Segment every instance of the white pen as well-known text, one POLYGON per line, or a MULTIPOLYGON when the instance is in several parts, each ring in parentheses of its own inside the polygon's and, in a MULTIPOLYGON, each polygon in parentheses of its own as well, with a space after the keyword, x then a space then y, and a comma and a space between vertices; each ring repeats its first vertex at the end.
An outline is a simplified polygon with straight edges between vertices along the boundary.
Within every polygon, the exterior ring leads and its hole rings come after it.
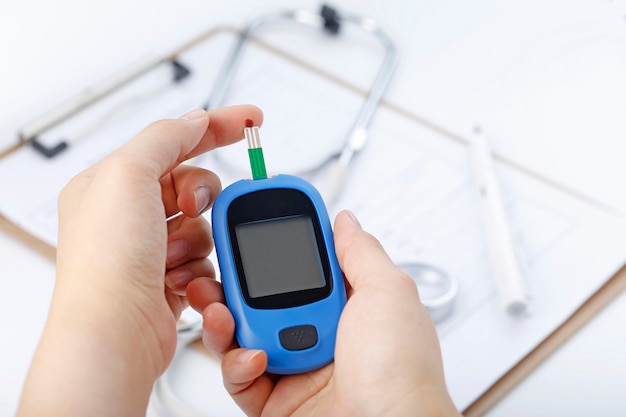
POLYGON ((505 311, 512 315, 524 314, 528 310, 529 298, 528 289, 514 240, 512 230, 506 212, 499 185, 495 173, 492 155, 487 140, 481 128, 477 127, 470 145, 470 149, 474 173, 474 178, 477 186, 490 260, 493 272, 505 311))

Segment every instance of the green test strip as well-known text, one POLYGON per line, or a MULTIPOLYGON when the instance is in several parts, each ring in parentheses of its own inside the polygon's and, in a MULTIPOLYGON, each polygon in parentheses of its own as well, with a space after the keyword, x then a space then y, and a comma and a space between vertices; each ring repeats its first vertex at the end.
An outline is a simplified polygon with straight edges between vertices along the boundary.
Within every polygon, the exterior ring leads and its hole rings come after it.
POLYGON ((248 145, 248 152, 253 180, 266 179, 267 177, 266 169, 260 140, 259 127, 248 125, 248 121, 246 121, 247 127, 243 129, 248 145))
POLYGON ((251 168, 253 180, 265 179, 267 178, 266 168, 263 155, 263 151, 261 147, 256 148, 252 148, 248 149, 248 152, 251 168))

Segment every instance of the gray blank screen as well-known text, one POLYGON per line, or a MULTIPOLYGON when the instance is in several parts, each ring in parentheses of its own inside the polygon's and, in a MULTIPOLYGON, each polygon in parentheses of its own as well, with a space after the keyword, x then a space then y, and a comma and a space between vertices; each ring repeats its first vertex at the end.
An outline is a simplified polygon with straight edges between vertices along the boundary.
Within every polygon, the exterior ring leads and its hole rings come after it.
POLYGON ((311 219, 307 216, 294 216, 282 218, 245 223, 237 225, 235 229, 249 296, 253 298, 316 288, 321 288, 325 286, 325 279, 311 219))

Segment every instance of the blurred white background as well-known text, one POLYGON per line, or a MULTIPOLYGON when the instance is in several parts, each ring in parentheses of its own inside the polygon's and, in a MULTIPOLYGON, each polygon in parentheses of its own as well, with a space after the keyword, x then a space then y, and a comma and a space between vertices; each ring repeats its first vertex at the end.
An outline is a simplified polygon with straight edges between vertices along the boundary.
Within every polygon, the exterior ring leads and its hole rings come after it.
MULTIPOLYGON (((62 0, 53 2, 38 0, 5 1, 0 6, 0 149, 13 144, 18 128, 55 104, 142 57, 168 49, 217 24, 238 25, 259 13, 285 7, 301 6, 316 9, 319 3, 313 1, 185 0, 148 0, 93 2, 62 0)), ((622 295, 491 410, 489 416, 626 415, 626 333, 622 322, 626 312, 626 295, 622 295)), ((405 0, 370 1, 343 0, 333 3, 339 7, 375 16, 398 38, 403 60, 389 97, 392 102, 411 107, 411 111, 462 135, 464 123, 477 115, 460 116, 461 107, 450 106, 450 124, 445 123, 445 100, 433 101, 432 111, 428 109, 428 97, 433 97, 433 91, 424 91, 424 101, 418 86, 424 83, 454 84, 454 80, 420 80, 410 83, 412 65, 428 58, 452 42, 476 37, 475 28, 484 8, 497 7, 489 0, 469 2, 423 0, 412 2, 405 0), (451 17, 450 28, 434 25, 442 15, 451 17)), ((0 415, 13 415, 28 364, 43 325, 54 279, 54 264, 0 230, 0 276, 3 281, 0 303, 0 330, 3 340, 0 357, 0 415)), ((623 179, 624 136, 619 142, 614 138, 608 143, 601 137, 589 138, 589 143, 582 143, 580 138, 572 138, 575 152, 552 144, 549 150, 537 142, 534 153, 544 153, 540 160, 551 158, 551 166, 565 173, 558 179, 574 189, 577 184, 608 204, 622 208, 626 193, 620 185, 623 179), (585 155, 605 155, 607 162, 597 161, 591 167, 585 155), (560 169, 559 158, 568 159, 560 169), (580 171, 581 177, 573 175, 573 171, 580 171)), ((575 4, 603 14, 614 14, 616 22, 625 22, 626 1, 580 2, 575 4)), ((496 142, 497 149, 509 149, 525 163, 533 157, 532 148, 496 142)), ((623 66, 606 69, 611 72, 625 69, 626 49, 605 51, 622 59, 608 62, 623 66)), ((548 16, 557 12, 564 2, 543 2, 548 16)), ((626 24, 615 32, 616 44, 626 45, 626 24)), ((533 167, 548 176, 554 172, 544 162, 533 167)), ((626 91, 626 77, 614 90, 626 91)), ((481 91, 476 84, 466 86, 468 91, 481 91)), ((474 63, 469 57, 466 65, 469 73, 474 63)), ((441 90, 448 100, 454 96, 452 92, 441 90)), ((615 114, 615 108, 607 108, 608 113, 615 114)), ((516 2, 521 10, 525 2, 516 2)), ((600 107, 607 103, 593 103, 600 107)))

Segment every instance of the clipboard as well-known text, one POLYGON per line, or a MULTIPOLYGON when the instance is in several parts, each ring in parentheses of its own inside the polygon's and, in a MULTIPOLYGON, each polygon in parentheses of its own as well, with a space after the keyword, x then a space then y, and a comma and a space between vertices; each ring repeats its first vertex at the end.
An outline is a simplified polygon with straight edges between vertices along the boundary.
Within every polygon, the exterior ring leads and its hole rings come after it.
MULTIPOLYGON (((626 268, 622 268, 598 290, 593 293, 574 313, 500 378, 493 383, 486 391, 463 410, 465 416, 481 416, 493 405, 507 394, 511 389, 572 336, 578 330, 588 322, 605 306, 626 288, 626 268)), ((1 229, 48 258, 54 259, 55 253, 54 246, 43 241, 14 223, 4 216, 0 216, 0 229, 1 229)), ((261 41, 256 40, 259 46, 292 62, 338 85, 343 89, 354 94, 361 95, 366 93, 346 80, 341 80, 307 62, 297 60, 285 52, 261 41)), ((388 102, 383 101, 382 106, 386 110, 419 126, 423 129, 432 130, 458 144, 464 144, 465 140, 427 121, 388 102)), ((200 38, 193 40, 162 60, 158 61, 158 65, 169 62, 183 52, 221 33, 237 33, 234 28, 216 28, 200 38)), ((24 148, 25 144, 21 143, 0 154, 2 159, 9 157, 24 148)), ((195 345, 203 349, 201 342, 195 345)))
MULTIPOLYGON (((53 181, 62 176, 62 181, 49 186, 58 189, 74 174, 110 152, 124 141, 117 138, 130 139, 150 122, 161 118, 176 117, 192 108, 202 107, 208 100, 219 65, 227 52, 227 44, 238 31, 230 27, 217 27, 164 55, 146 59, 73 97, 22 128, 18 138, 21 143, 6 152, 4 160, 16 158, 16 154, 25 154, 28 147, 40 160, 24 157, 22 163, 35 166, 68 166, 71 172, 61 168, 44 176, 53 181), (80 166, 80 158, 90 162, 80 166), (109 138, 114 138, 118 141, 109 144, 109 138), (132 111, 132 121, 127 115, 132 111), (218 52, 212 52, 216 45, 218 52)), ((307 149, 307 153, 297 152, 298 142, 285 140, 275 144, 281 155, 269 153, 265 158, 281 172, 292 172, 304 175, 322 165, 343 147, 344 132, 350 128, 351 118, 342 123, 332 136, 322 134, 328 128, 310 124, 310 118, 299 116, 298 126, 290 119, 291 135, 317 145, 307 149), (289 158, 280 157, 291 153, 289 158)), ((341 83, 322 67, 313 65, 257 38, 250 38, 257 56, 244 57, 252 64, 258 57, 271 56, 288 67, 278 69, 283 72, 314 74, 315 85, 307 87, 318 96, 300 100, 305 95, 292 95, 285 100, 296 106, 310 106, 311 102, 332 94, 338 89, 353 101, 345 105, 355 113, 362 99, 361 89, 349 83, 341 83)), ((237 178, 247 174, 247 160, 240 151, 223 148, 213 153, 224 167, 222 174, 237 178)), ((243 90, 242 85, 258 95, 259 86, 263 87, 263 74, 245 64, 230 88, 236 92, 243 90), (261 78, 259 82, 245 82, 254 77, 261 78)), ((39 235, 38 227, 28 228, 29 219, 20 219, 19 210, 13 210, 10 219, 33 234, 39 235)), ((331 118, 336 110, 333 103, 324 103, 316 107, 316 116, 331 118)), ((277 117, 268 118, 264 126, 265 133, 271 124, 285 126, 285 116, 276 111, 277 117)), ((225 105, 249 102, 243 93, 230 99, 225 105)), ((43 240, 54 246, 56 231, 49 230, 43 240)), ((286 85, 282 90, 268 92, 266 87, 265 96, 272 94, 284 94, 292 86, 286 85)), ((269 134, 266 145, 272 146, 278 135, 269 134)), ((271 105, 260 103, 267 115, 271 105)), ((307 81, 296 80, 296 88, 307 81)), ((27 207, 35 202, 18 202, 27 207)))

